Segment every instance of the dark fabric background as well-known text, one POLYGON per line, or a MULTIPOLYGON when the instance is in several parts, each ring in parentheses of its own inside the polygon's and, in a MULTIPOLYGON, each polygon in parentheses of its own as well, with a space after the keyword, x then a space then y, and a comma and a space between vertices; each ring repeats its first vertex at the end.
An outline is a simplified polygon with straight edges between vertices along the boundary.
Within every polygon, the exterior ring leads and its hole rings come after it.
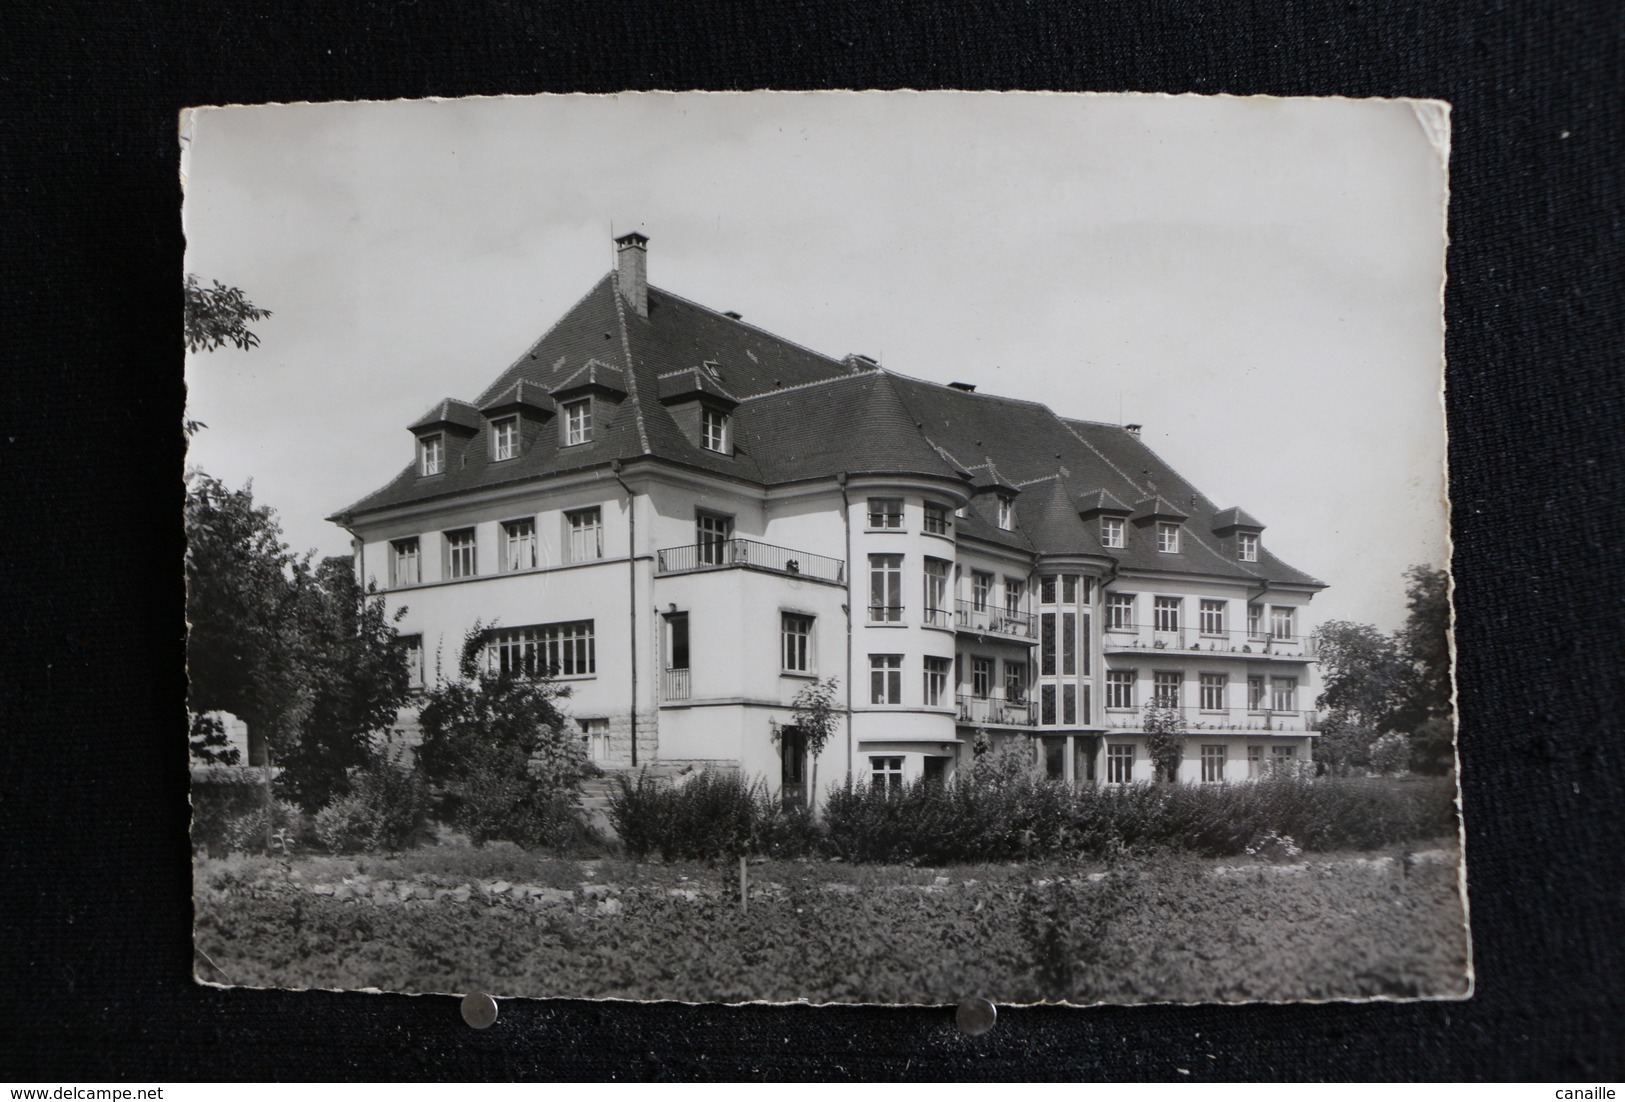
POLYGON ((1597 3, 1208 2, 727 4, 251 3, 9 4, 0 19, 0 176, 4 189, 4 431, 0 433, 5 661, 0 690, 0 1078, 63 1080, 438 1078, 980 1078, 1202 1079, 1620 1079, 1625 1073, 1625 843, 1621 732, 1622 611, 1620 193, 1622 5, 1597 3), (451 999, 214 990, 192 986, 182 701, 180 236, 175 113, 186 104, 626 89, 915 87, 1436 96, 1455 104, 1448 341, 1463 760, 1478 993, 1469 1003, 1007 1011, 989 1036, 963 1039, 947 1010, 719 1008, 509 1001, 492 1031, 468 1030, 451 999))

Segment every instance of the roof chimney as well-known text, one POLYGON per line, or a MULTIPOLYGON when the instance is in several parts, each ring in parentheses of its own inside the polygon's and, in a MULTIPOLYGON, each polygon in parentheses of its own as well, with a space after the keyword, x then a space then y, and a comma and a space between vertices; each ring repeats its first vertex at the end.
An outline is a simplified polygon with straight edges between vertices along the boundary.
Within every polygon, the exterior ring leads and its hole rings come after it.
POLYGON ((647 236, 633 232, 615 238, 616 254, 615 270, 620 294, 640 317, 648 317, 647 282, 647 236))
POLYGON ((947 385, 951 388, 969 393, 974 392, 976 388, 976 384, 961 382, 952 382, 947 385))
POLYGON ((1123 426, 1126 431, 1135 436, 1141 436, 1142 425, 1138 424, 1127 424, 1123 426))

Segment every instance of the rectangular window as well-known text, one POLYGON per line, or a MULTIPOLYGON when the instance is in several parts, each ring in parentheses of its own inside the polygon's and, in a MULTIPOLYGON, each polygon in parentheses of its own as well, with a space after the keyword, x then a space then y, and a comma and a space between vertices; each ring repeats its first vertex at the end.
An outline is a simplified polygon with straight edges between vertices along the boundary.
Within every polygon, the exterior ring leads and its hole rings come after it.
POLYGON ((1004 665, 1004 688, 1006 701, 1013 705, 1024 704, 1027 698, 1027 666, 1026 662, 1006 661, 1004 665))
POLYGON ((1288 745, 1271 746, 1271 756, 1275 764, 1289 763, 1296 758, 1296 747, 1288 745))
POLYGON ((1072 612, 1066 612, 1061 615, 1061 674, 1067 676, 1077 675, 1077 655, 1076 651, 1077 631, 1077 614, 1072 612))
POLYGON ((945 505, 927 502, 924 505, 924 514, 923 529, 925 533, 937 535, 949 535, 949 510, 945 505))
POLYGON ((988 607, 994 579, 992 574, 980 571, 972 571, 972 598, 975 611, 985 611, 988 607))
POLYGON ((879 705, 893 705, 901 703, 901 669, 902 657, 898 655, 870 655, 871 677, 871 703, 879 705))
POLYGON ((1225 778, 1225 766, 1227 755, 1227 747, 1223 744, 1203 744, 1200 751, 1201 769, 1201 779, 1203 783, 1222 783, 1225 778))
POLYGON ((1131 670, 1110 670, 1106 673, 1107 707, 1114 709, 1132 709, 1136 707, 1135 696, 1136 673, 1131 670))
POLYGON ((1247 623, 1249 637, 1255 639, 1263 638, 1263 604, 1248 604, 1247 623))
POLYGON ((1202 599, 1200 609, 1200 627, 1202 634, 1222 636, 1225 632, 1225 602, 1221 600, 1202 599))
POLYGON ((1250 533, 1239 533, 1238 538, 1238 556, 1241 561, 1254 562, 1258 561, 1259 539, 1258 534, 1250 533))
POLYGON ((929 707, 939 707, 944 705, 951 666, 951 662, 948 658, 934 657, 925 657, 924 662, 924 704, 929 707))
POLYGON ((591 398, 586 398, 565 403, 563 409, 564 440, 565 446, 573 446, 586 443, 591 439, 592 427, 591 398))
POLYGON ((1046 676, 1055 675, 1057 670, 1056 653, 1056 614, 1052 612, 1043 612, 1040 617, 1040 674, 1046 676))
POLYGON ((871 774, 871 786, 889 795, 901 794, 903 787, 903 758, 899 756, 871 756, 870 760, 871 774))
POLYGON ((1247 759, 1248 767, 1247 774, 1250 779, 1255 779, 1262 775, 1264 764, 1264 747, 1250 744, 1247 748, 1247 759))
POLYGON ((1102 517, 1101 522, 1100 536, 1103 547, 1111 549, 1122 549, 1125 545, 1125 524, 1123 518, 1111 517, 1102 517))
POLYGON ((411 537, 391 542, 390 573, 390 583, 394 588, 418 584, 421 580, 421 573, 418 537, 411 537))
POLYGON ((444 437, 440 434, 430 434, 419 439, 420 470, 423 475, 436 475, 444 471, 444 437))
POLYGON ((1056 603, 1056 577, 1051 575, 1040 578, 1040 604, 1045 605, 1052 605, 1056 603))
POLYGON ((1182 597, 1156 596, 1154 603, 1154 630, 1165 632, 1178 632, 1180 628, 1182 597))
POLYGON ((1108 593, 1106 600, 1106 630, 1130 631, 1136 627, 1134 620, 1135 595, 1127 593, 1108 593))
POLYGON ((1258 712, 1264 710, 1265 680, 1263 676, 1248 676, 1247 680, 1248 690, 1248 711, 1258 712))
POLYGON ((1013 514, 1011 498, 1003 496, 998 497, 997 518, 998 527, 1003 530, 1011 530, 1013 526, 1013 514))
POLYGON ((519 453, 518 417, 504 417, 491 422, 492 458, 496 461, 503 461, 517 458, 519 453))
POLYGON ((1061 691, 1061 724, 1066 725, 1072 725, 1077 723, 1076 690, 1076 684, 1063 684, 1061 691))
POLYGON ((408 675, 408 685, 415 688, 424 685, 424 669, 422 639, 421 635, 399 636, 399 641, 405 661, 408 675))
POLYGON ((446 551, 446 567, 445 576, 449 579, 458 579, 472 577, 476 575, 476 538, 474 529, 465 529, 456 531, 446 532, 444 536, 446 551))
POLYGON ((581 728, 586 741, 589 759, 595 762, 607 762, 610 756, 609 737, 610 737, 608 717, 596 717, 592 718, 578 718, 577 723, 581 728))
POLYGON ((1272 638, 1281 639, 1291 638, 1294 634, 1294 614, 1296 610, 1292 607, 1272 606, 1270 614, 1270 634, 1272 638))
POLYGON ((585 562, 603 558, 603 535, 600 507, 592 507, 585 509, 570 511, 565 514, 568 526, 569 558, 571 562, 585 562))
POLYGON ((500 630, 489 634, 488 653, 491 672, 512 677, 578 677, 596 674, 594 622, 589 620, 500 630))
POLYGON ((733 518, 727 515, 698 511, 696 515, 696 541, 698 549, 698 561, 703 565, 722 565, 726 563, 729 543, 733 537, 733 518))
POLYGON ((994 661, 991 657, 972 656, 973 694, 977 699, 987 699, 991 694, 993 678, 994 661))
POLYGON ((1178 709, 1180 705, 1180 697, 1182 674, 1176 671, 1160 671, 1154 673, 1154 694, 1155 706, 1170 709, 1178 709))
POLYGON ((869 555, 871 591, 869 618, 871 622, 882 623, 901 622, 903 613, 902 594, 902 556, 895 554, 869 555))
POLYGON ((1008 616, 1014 617, 1019 616, 1022 611, 1021 607, 1024 594, 1024 584, 1022 580, 1006 576, 1004 580, 1005 609, 1008 616))
POLYGON ((1072 574, 1061 575, 1062 587, 1061 601, 1065 604, 1077 604, 1079 599, 1079 576, 1072 574))
POLYGON ((1229 675, 1224 673, 1202 673, 1200 677, 1201 708, 1205 711, 1224 711, 1227 707, 1226 700, 1229 675))
POLYGON ((868 527, 872 529, 903 529, 903 499, 885 498, 869 498, 868 503, 868 527))
POLYGON ((1056 696, 1056 686, 1052 684, 1043 684, 1040 689, 1041 713, 1040 721, 1042 725, 1054 726, 1057 721, 1056 696))
POLYGON ((1180 528, 1178 524, 1173 522, 1157 522, 1157 535, 1158 551, 1162 553, 1178 553, 1180 548, 1180 528))
POLYGON ((950 627, 952 623, 951 611, 948 607, 948 586, 951 562, 927 557, 924 563, 924 616, 923 623, 929 626, 950 627))
POLYGON ((810 643, 814 617, 784 612, 781 616, 782 657, 782 670, 803 673, 811 672, 811 652, 810 643))
POLYGON ((1133 744, 1108 744, 1106 756, 1106 779, 1108 784, 1131 784, 1133 779, 1133 768, 1135 757, 1135 748, 1133 744))
POLYGON ((523 519, 503 523, 502 527, 504 544, 503 569, 507 571, 515 571, 533 569, 538 565, 535 523, 533 519, 523 519))
POLYGON ((1282 712, 1289 712, 1295 710, 1297 683, 1297 677, 1273 677, 1271 681, 1271 707, 1273 711, 1282 712))
POLYGON ((705 450, 725 454, 729 452, 728 439, 729 417, 725 413, 704 407, 701 412, 702 444, 705 450))

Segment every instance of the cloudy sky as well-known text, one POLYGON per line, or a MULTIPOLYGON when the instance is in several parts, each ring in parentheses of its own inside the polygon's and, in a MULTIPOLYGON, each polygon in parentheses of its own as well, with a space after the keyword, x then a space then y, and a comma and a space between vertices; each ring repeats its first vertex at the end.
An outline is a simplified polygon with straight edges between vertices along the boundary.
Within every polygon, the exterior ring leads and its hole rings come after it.
POLYGON ((1066 416, 1137 424, 1164 459, 1224 506, 1240 504, 1267 525, 1265 541, 1288 561, 1332 584, 1316 601, 1316 619, 1355 619, 1393 628, 1403 620, 1402 572, 1410 563, 1446 561, 1440 373, 1445 172, 1423 116, 1404 102, 1163 97, 895 93, 587 96, 214 108, 182 120, 187 270, 240 287, 275 316, 255 326, 262 347, 189 358, 189 415, 206 422, 189 460, 276 508, 292 547, 347 554, 348 536, 321 518, 386 482, 413 456, 408 424, 443 395, 473 398, 611 266, 611 234, 636 229, 650 236, 650 282, 831 355, 865 352, 897 372, 1045 402, 1066 416))

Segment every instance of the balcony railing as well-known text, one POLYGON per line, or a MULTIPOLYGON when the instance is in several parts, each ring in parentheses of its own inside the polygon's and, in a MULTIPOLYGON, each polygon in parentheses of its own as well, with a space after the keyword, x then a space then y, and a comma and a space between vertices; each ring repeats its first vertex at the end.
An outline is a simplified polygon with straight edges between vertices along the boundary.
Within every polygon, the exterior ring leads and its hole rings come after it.
POLYGON ((753 569, 796 577, 804 577, 840 584, 845 583, 845 563, 841 560, 739 538, 732 538, 656 551, 656 574, 673 574, 731 568, 753 569))
POLYGON ((1192 627, 1162 629, 1153 624, 1136 623, 1123 626, 1108 626, 1103 634, 1106 651, 1163 650, 1196 653, 1206 652, 1240 656, 1251 655, 1306 659, 1317 657, 1317 648, 1314 636, 1275 635, 1247 630, 1205 631, 1192 627))
MULTIPOLYGON (((1276 709, 1243 710, 1239 709, 1214 710, 1183 707, 1163 710, 1177 712, 1184 720, 1187 733, 1203 732, 1259 732, 1308 733, 1317 715, 1312 711, 1276 709)), ((1107 707, 1106 722, 1114 728, 1139 729, 1143 726, 1145 709, 1124 709, 1107 707)))
POLYGON ((948 609, 940 608, 925 608, 923 612, 922 622, 924 626, 942 628, 951 628, 953 624, 953 617, 948 609))
POLYGON ((956 701, 959 722, 982 724, 1024 726, 1036 726, 1036 713, 1031 701, 1010 702, 1001 696, 978 697, 973 694, 956 694, 956 701))
POLYGON ((688 700, 691 696, 691 669, 665 669, 663 678, 662 691, 662 699, 669 701, 688 700))
POLYGON ((988 604, 979 607, 972 601, 959 600, 956 605, 957 628, 970 632, 1006 635, 1026 639, 1036 638, 1035 617, 1029 614, 1010 612, 988 604))

